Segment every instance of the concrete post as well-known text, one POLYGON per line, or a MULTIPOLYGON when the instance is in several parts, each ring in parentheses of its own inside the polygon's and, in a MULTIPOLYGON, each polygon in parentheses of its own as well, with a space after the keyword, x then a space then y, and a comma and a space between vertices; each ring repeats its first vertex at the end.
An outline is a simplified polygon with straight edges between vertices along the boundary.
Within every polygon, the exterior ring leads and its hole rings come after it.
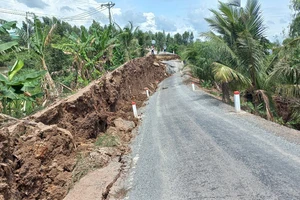
POLYGON ((234 98, 235 110, 236 112, 240 112, 241 111, 240 98, 240 92, 238 91, 234 91, 234 98))
POLYGON ((136 107, 136 103, 134 102, 132 102, 133 113, 135 118, 138 118, 137 108, 136 107))
POLYGON ((195 90, 195 85, 196 84, 192 83, 192 88, 194 92, 195 90))
POLYGON ((146 88, 146 92, 148 99, 150 97, 149 90, 150 89, 146 88))

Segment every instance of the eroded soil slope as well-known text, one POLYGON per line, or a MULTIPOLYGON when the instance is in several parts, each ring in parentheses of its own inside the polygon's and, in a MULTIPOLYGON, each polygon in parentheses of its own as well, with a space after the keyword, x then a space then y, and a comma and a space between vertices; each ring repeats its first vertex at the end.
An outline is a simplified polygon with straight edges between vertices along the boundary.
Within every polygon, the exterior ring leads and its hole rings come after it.
MULTIPOLYGON (((98 136, 106 132, 108 128, 112 128, 116 126, 114 122, 118 117, 128 121, 132 121, 136 124, 139 122, 133 116, 131 109, 131 102, 136 101, 138 108, 146 98, 144 87, 148 87, 151 91, 155 90, 157 83, 166 77, 165 70, 165 66, 158 61, 154 56, 150 56, 142 58, 133 60, 125 64, 114 71, 105 75, 99 80, 94 82, 74 95, 56 103, 45 110, 27 118, 19 121, 13 125, 8 127, 2 127, 0 130, 0 199, 62 199, 67 193, 72 181, 72 173, 78 161, 78 153, 88 151, 98 136)), ((106 157, 102 159, 99 167, 107 165, 114 154, 125 154, 128 150, 128 146, 120 144, 112 153, 104 153, 106 157)), ((129 141, 131 136, 124 131, 121 131, 124 141, 129 141)), ((175 59, 172 56, 166 59, 175 59)))

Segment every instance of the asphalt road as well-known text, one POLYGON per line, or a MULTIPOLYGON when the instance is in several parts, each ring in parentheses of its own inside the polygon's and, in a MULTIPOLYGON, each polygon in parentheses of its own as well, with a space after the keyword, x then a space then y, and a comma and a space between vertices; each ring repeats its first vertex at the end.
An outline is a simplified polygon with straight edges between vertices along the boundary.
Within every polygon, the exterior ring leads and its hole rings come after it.
MULTIPOLYGON (((244 113, 236 114, 233 108, 219 101, 200 91, 192 91, 191 86, 183 83, 181 77, 178 73, 162 82, 158 90, 150 99, 143 115, 143 121, 136 139, 133 145, 133 163, 128 182, 130 190, 126 199, 135 200, 151 200, 226 199, 230 200, 239 199, 247 199, 256 200, 261 199, 300 200, 300 146, 282 137, 276 136, 272 131, 275 125, 262 119, 244 113)), ((287 135, 291 129, 275 127, 279 131, 284 131, 287 135)))

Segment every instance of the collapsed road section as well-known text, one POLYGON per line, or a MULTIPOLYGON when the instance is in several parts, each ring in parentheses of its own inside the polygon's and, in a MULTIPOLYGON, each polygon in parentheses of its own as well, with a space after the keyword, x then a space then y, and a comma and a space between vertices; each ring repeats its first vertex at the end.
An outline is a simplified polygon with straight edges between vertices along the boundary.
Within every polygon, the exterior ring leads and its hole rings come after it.
POLYGON ((154 92, 158 83, 167 76, 165 66, 160 60, 169 60, 178 58, 175 54, 161 58, 150 56, 129 61, 114 71, 105 75, 71 96, 55 103, 46 109, 26 118, 19 120, 12 119, 12 123, 7 122, 0 130, 0 199, 63 199, 74 184, 91 169, 108 166, 111 161, 125 154, 129 151, 128 143, 132 136, 130 132, 139 123, 132 113, 131 102, 135 101, 139 108, 147 98, 144 88, 148 87, 150 91, 154 92), (94 145, 103 134, 114 139, 110 145, 101 145, 101 141, 94 145))

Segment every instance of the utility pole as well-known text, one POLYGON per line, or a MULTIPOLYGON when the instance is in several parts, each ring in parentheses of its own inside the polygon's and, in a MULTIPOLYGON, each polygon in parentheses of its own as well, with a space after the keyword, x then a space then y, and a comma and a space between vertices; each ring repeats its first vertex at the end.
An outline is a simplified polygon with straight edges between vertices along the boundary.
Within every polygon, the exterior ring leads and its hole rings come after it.
POLYGON ((108 8, 109 12, 109 20, 111 26, 112 22, 111 9, 114 5, 115 7, 115 3, 111 2, 109 2, 105 4, 101 4, 101 7, 104 7, 108 8))
POLYGON ((27 42, 27 46, 29 52, 30 43, 29 45, 29 23, 28 16, 29 12, 26 12, 26 16, 27 28, 27 38, 28 36, 27 42))
POLYGON ((26 16, 27 28, 27 35, 28 39, 27 37, 27 42, 28 52, 30 49, 30 37, 29 26, 30 26, 28 17, 29 17, 30 14, 33 18, 34 17, 34 13, 28 12, 26 12, 26 16))

